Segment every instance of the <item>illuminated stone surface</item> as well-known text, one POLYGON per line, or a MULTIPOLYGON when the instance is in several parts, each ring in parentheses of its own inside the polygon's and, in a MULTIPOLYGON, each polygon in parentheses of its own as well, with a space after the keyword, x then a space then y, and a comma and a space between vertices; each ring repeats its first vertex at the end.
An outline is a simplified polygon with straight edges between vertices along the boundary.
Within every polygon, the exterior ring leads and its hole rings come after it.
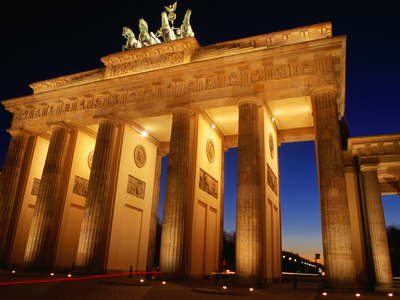
POLYGON ((17 191, 21 170, 23 160, 26 147, 29 136, 22 132, 18 131, 10 133, 12 136, 2 172, 0 186, 0 259, 2 255, 5 245, 8 231, 14 205, 14 201, 17 191))
POLYGON ((62 179, 61 177, 64 159, 67 149, 70 130, 63 126, 54 125, 53 128, 48 151, 44 167, 38 194, 34 211, 25 254, 24 263, 28 266, 35 268, 47 268, 51 267, 53 256, 48 254, 55 252, 57 231, 59 225, 62 206, 58 201, 57 195, 61 192, 59 186, 62 179))
POLYGON ((239 108, 239 121, 237 183, 237 212, 236 235, 236 270, 238 274, 239 280, 248 281, 256 281, 261 279, 261 234, 262 230, 261 207, 261 190, 260 167, 260 153, 259 122, 258 113, 259 102, 251 98, 247 101, 244 97, 238 104, 239 108))
POLYGON ((105 247, 103 245, 107 236, 106 210, 110 178, 111 164, 117 122, 110 120, 100 120, 99 129, 97 137, 89 183, 86 199, 85 208, 83 215, 82 226, 79 241, 76 263, 77 267, 81 269, 95 270, 100 271, 104 269, 105 255, 104 251, 105 247))
POLYGON ((160 261, 160 267, 163 272, 169 273, 174 277, 184 276, 183 255, 185 227, 186 217, 188 176, 189 158, 190 118, 192 113, 190 111, 177 109, 173 112, 173 116, 169 157, 168 162, 167 181, 166 186, 161 244, 160 261))
POLYGON ((336 100, 337 94, 335 89, 329 87, 316 90, 312 95, 316 137, 315 139, 319 182, 322 236, 327 282, 332 285, 349 284, 354 284, 356 279, 355 264, 353 256, 351 234, 350 217, 347 199, 343 157, 342 152, 336 100))
POLYGON ((388 287, 393 287, 393 277, 391 265, 387 235, 385 222, 378 176, 377 172, 378 166, 377 164, 361 165, 365 201, 366 213, 369 234, 371 246, 373 262, 375 274, 376 286, 381 288, 388 287))

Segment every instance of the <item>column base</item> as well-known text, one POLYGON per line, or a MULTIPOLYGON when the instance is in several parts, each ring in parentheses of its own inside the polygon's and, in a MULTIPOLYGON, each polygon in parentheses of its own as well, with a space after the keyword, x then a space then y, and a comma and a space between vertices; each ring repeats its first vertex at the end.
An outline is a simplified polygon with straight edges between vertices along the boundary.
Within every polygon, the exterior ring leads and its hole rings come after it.
POLYGON ((78 274, 91 274, 89 275, 96 274, 106 274, 107 272, 107 270, 106 269, 97 267, 79 266, 73 265, 75 266, 71 267, 71 272, 78 274))
POLYGON ((247 287, 245 288, 254 287, 264 287, 265 285, 260 277, 254 276, 245 277, 241 276, 237 276, 233 281, 234 285, 238 287, 247 287))
POLYGON ((363 290, 362 286, 358 283, 354 281, 340 281, 328 280, 322 285, 321 289, 325 290, 323 291, 342 292, 353 293, 362 291, 363 290))
POLYGON ((22 270, 36 272, 49 271, 53 270, 53 267, 48 265, 34 264, 22 263, 24 264, 19 265, 19 268, 22 270))
POLYGON ((177 281, 181 281, 190 279, 191 278, 186 275, 177 273, 167 272, 165 272, 157 274, 157 278, 160 280, 166 280, 177 281))
POLYGON ((374 288, 375 292, 380 293, 388 293, 399 294, 400 290, 399 287, 398 289, 394 283, 376 283, 374 288))

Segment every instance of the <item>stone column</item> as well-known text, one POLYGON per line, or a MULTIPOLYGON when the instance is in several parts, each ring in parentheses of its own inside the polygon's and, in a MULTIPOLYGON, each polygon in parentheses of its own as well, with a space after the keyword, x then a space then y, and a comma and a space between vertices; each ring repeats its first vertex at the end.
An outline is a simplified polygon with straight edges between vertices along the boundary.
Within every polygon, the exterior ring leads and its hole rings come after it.
POLYGON ((99 121, 99 125, 93 158, 92 167, 90 175, 80 235, 77 253, 76 264, 77 269, 84 271, 89 271, 100 272, 104 270, 106 258, 105 256, 107 244, 104 240, 105 232, 109 227, 105 224, 106 208, 109 187, 112 157, 115 139, 117 122, 112 120, 103 119, 99 121))
POLYGON ((151 214, 149 238, 148 248, 147 265, 147 270, 150 271, 153 269, 154 263, 155 249, 157 229, 158 213, 159 199, 160 183, 161 169, 162 157, 164 154, 158 149, 156 158, 156 162, 154 178, 153 196, 152 203, 151 214))
POLYGON ((61 178, 61 174, 68 143, 70 129, 62 125, 52 126, 52 132, 38 193, 35 206, 24 259, 25 266, 42 269, 50 268, 53 262, 58 226, 54 226, 59 220, 54 220, 54 215, 61 215, 53 210, 55 206, 60 207, 55 203, 61 178))
POLYGON ((169 155, 168 164, 166 186, 163 218, 162 231, 160 261, 160 269, 172 277, 178 278, 184 276, 183 259, 184 238, 187 200, 189 155, 190 133, 190 120, 193 113, 186 109, 177 109, 172 112, 173 116, 169 155))
POLYGON ((237 175, 237 207, 236 240, 236 270, 239 281, 256 282, 261 279, 261 228, 262 224, 261 203, 261 193, 260 158, 259 115, 258 109, 259 105, 258 99, 249 97, 238 102, 239 112, 238 156, 237 175))
POLYGON ((391 287, 393 287, 393 277, 386 229, 383 208, 377 170, 379 165, 362 165, 361 168, 363 183, 365 207, 366 211, 367 224, 375 273, 376 285, 377 289, 391 287))
POLYGON ((319 183, 322 238, 326 271, 326 279, 328 286, 340 288, 344 288, 348 285, 353 287, 356 278, 355 265, 352 249, 350 218, 347 197, 344 167, 344 162, 342 152, 337 105, 336 100, 336 88, 324 88, 313 91, 312 96, 313 112, 315 131, 315 138, 319 183))
POLYGON ((0 187, 0 257, 2 257, 9 227, 19 181, 21 172, 21 168, 26 148, 29 135, 21 131, 11 132, 11 139, 1 176, 0 187))

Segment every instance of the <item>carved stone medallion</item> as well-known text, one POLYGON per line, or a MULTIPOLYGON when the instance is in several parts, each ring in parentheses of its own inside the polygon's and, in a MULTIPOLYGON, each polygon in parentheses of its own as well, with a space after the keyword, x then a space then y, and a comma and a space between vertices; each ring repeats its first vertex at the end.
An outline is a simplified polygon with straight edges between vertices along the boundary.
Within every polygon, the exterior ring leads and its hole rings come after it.
POLYGON ((141 145, 137 145, 135 148, 134 153, 134 159, 137 166, 137 167, 142 168, 146 163, 146 158, 147 160, 145 148, 141 145))
POLYGON ((274 141, 272 133, 269 133, 269 147, 271 158, 274 158, 274 154, 275 150, 274 145, 274 141))
POLYGON ((87 162, 90 169, 92 168, 93 159, 94 151, 92 150, 88 155, 87 162))
POLYGON ((208 139, 206 145, 206 151, 207 157, 210 163, 213 163, 215 159, 215 147, 212 139, 208 139))

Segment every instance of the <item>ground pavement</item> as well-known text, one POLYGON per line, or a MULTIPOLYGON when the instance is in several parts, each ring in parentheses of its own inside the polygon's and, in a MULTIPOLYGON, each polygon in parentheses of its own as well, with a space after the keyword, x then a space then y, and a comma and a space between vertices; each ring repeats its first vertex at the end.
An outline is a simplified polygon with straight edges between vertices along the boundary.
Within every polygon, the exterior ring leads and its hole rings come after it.
MULTIPOLYGON (((140 281, 143 277, 139 275, 135 275, 131 278, 127 275, 100 277, 84 277, 73 274, 70 278, 67 274, 56 274, 52 277, 48 274, 28 273, 13 273, 3 270, 0 274, 0 299, 26 300, 47 299, 67 300, 76 299, 95 300, 106 299, 116 299, 120 300, 131 299, 161 300, 166 299, 205 299, 209 300, 218 299, 222 300, 235 299, 269 299, 284 300, 291 299, 295 300, 330 299, 357 299, 354 293, 343 294, 330 292, 325 297, 320 290, 321 280, 298 280, 296 290, 293 281, 269 286, 264 289, 256 289, 250 292, 248 288, 232 287, 228 282, 226 291, 222 288, 223 282, 216 283, 210 280, 170 282, 166 280, 165 284, 160 280, 148 280, 140 281)), ((367 293, 361 293, 361 299, 400 299, 400 295, 397 294, 389 298, 387 294, 367 293)))

